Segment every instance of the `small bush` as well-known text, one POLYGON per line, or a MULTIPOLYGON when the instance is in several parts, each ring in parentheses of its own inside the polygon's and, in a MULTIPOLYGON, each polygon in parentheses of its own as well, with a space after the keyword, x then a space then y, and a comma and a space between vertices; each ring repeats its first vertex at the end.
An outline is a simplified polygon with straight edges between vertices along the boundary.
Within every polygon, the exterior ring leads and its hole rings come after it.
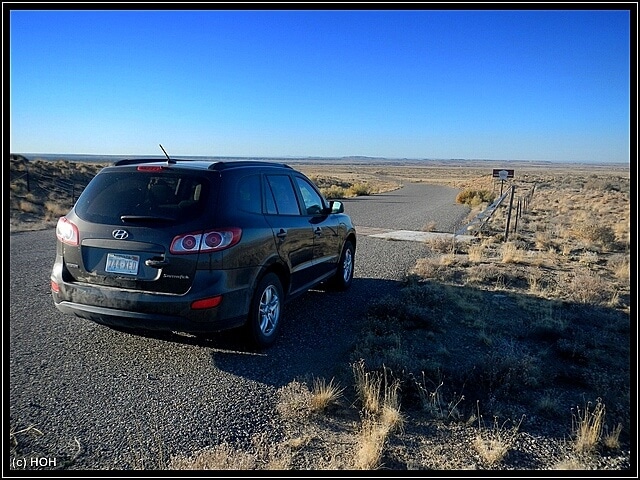
POLYGON ((63 203, 64 204, 58 203, 50 200, 45 202, 44 206, 46 214, 45 215, 46 218, 50 218, 59 217, 67 214, 71 207, 63 203))
POLYGON ((320 189, 322 194, 328 199, 338 199, 347 197, 347 191, 342 187, 335 185, 328 187, 321 187, 320 189))
POLYGON ((616 241, 616 237, 615 233, 611 227, 607 225, 602 225, 592 222, 588 222, 586 223, 574 228, 573 231, 577 238, 589 244, 595 244, 607 248, 615 246, 616 241))
POLYGON ((347 189, 347 195, 351 197, 358 196, 363 196, 370 195, 372 192, 371 187, 366 183, 359 183, 353 185, 347 189))
POLYGON ((461 204, 465 204, 471 207, 476 207, 484 203, 491 203, 495 198, 495 194, 488 190, 483 190, 465 189, 457 195, 456 202, 461 204))
POLYGON ((21 200, 19 204, 19 208, 21 212, 28 213, 36 213, 41 211, 41 207, 27 200, 21 200))
POLYGON ((563 275, 560 285, 570 300, 585 304, 597 304, 595 305, 605 304, 611 295, 610 286, 603 278, 594 273, 587 270, 577 272, 572 278, 568 275, 563 275))

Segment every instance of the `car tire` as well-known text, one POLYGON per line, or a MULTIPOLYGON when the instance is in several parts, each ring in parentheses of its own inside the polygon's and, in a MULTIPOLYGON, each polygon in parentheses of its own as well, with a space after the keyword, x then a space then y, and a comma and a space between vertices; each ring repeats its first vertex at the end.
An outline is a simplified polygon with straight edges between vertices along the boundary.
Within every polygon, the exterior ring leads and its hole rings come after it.
POLYGON ((277 275, 273 273, 268 273, 258 282, 250 307, 248 320, 246 325, 250 339, 254 345, 260 348, 264 348, 273 344, 280 329, 281 321, 283 315, 284 299, 284 295, 281 281, 277 275))
POLYGON ((337 268, 335 275, 332 277, 331 284, 334 289, 344 291, 350 287, 353 280, 354 267, 355 251, 353 245, 349 240, 344 244, 343 249, 337 268))

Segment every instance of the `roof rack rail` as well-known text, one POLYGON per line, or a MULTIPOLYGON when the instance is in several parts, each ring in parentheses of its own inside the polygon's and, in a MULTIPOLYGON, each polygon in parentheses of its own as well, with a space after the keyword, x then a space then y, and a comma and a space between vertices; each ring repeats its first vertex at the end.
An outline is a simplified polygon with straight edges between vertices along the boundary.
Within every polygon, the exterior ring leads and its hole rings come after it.
POLYGON ((254 160, 237 160, 233 161, 216 161, 211 164, 208 168, 211 170, 221 170, 238 166, 244 167, 257 166, 272 166, 283 167, 287 168, 292 169, 292 167, 286 164, 279 162, 266 161, 254 160))

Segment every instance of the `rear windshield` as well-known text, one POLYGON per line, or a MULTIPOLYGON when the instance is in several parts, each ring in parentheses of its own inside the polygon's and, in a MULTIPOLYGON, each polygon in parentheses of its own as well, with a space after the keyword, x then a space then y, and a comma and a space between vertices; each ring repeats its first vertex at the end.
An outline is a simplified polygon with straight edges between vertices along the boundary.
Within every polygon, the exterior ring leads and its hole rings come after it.
POLYGON ((192 220, 199 216, 212 194, 210 182, 205 178, 177 172, 101 172, 90 182, 76 202, 75 210, 77 215, 84 220, 95 223, 114 224, 164 221, 174 223, 180 223, 192 220))

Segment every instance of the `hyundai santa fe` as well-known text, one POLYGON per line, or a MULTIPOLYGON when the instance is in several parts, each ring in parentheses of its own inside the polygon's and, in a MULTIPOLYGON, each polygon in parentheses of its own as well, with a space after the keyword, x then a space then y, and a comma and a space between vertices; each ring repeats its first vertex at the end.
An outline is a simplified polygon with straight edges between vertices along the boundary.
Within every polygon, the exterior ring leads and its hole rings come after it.
POLYGON ((124 159, 104 168, 90 181, 69 213, 59 219, 56 229, 56 256, 51 275, 51 288, 54 304, 60 311, 113 327, 149 330, 163 330, 204 334, 243 326, 253 344, 265 348, 276 340, 287 301, 322 283, 347 291, 353 280, 356 243, 356 231, 341 201, 327 201, 313 182, 302 173, 282 163, 250 161, 209 161, 168 159, 124 159))

